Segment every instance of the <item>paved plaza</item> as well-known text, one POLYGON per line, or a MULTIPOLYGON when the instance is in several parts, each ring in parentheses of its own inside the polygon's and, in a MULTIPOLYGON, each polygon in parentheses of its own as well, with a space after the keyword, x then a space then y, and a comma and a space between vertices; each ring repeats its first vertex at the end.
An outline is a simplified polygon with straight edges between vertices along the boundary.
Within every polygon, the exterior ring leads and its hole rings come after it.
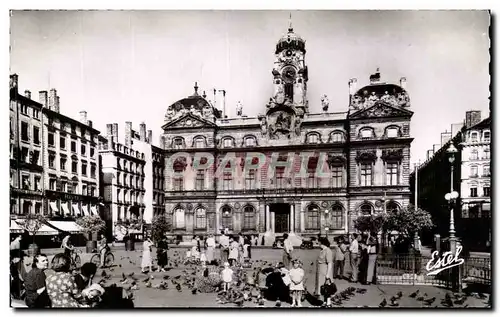
MULTIPOLYGON (((217 303, 217 293, 198 293, 194 295, 188 286, 182 285, 180 291, 172 284, 168 282, 168 289, 155 289, 154 285, 160 283, 167 275, 169 281, 180 275, 183 279, 186 276, 193 277, 195 269, 178 263, 184 255, 186 248, 170 248, 169 253, 169 260, 172 268, 166 272, 154 272, 147 275, 141 272, 140 268, 142 251, 140 249, 126 252, 119 246, 112 250, 116 258, 114 267, 105 270, 111 277, 105 281, 106 286, 114 284, 128 289, 132 288, 130 282, 121 284, 122 274, 128 275, 132 273, 137 282, 139 289, 128 291, 133 293, 135 307, 222 307, 233 308, 238 306, 232 303, 224 304, 217 303), (147 285, 144 281, 148 276, 152 276, 151 285, 147 285)), ((368 285, 355 284, 342 280, 335 280, 340 292, 351 286, 360 289, 366 289, 365 293, 361 294, 356 292, 354 296, 343 302, 341 307, 377 307, 385 299, 390 303, 390 298, 400 292, 404 294, 398 301, 400 307, 445 307, 440 303, 448 292, 451 296, 451 292, 443 288, 431 286, 393 285, 368 285), (430 306, 422 302, 408 296, 418 289, 427 298, 437 298, 430 306)), ((294 255, 303 260, 306 279, 305 285, 310 292, 314 290, 315 267, 314 263, 319 251, 315 249, 311 250, 296 250, 294 255)), ((282 250, 258 248, 252 250, 252 269, 247 270, 252 271, 257 267, 269 266, 281 260, 282 250)), ((469 296, 462 305, 455 305, 459 307, 487 307, 489 298, 481 299, 477 296, 469 296)), ((242 307, 275 307, 275 302, 265 301, 264 306, 260 306, 255 302, 245 301, 242 307)), ((82 264, 90 260, 91 254, 82 253, 82 264)), ((102 279, 103 270, 99 269, 94 280, 96 282, 102 279)), ((304 300, 303 307, 312 307, 308 302, 304 300)), ((57 250, 41 250, 49 254, 53 253, 57 250)), ((289 304, 283 303, 281 307, 289 307, 289 304)), ((50 260, 53 255, 49 255, 50 260)))

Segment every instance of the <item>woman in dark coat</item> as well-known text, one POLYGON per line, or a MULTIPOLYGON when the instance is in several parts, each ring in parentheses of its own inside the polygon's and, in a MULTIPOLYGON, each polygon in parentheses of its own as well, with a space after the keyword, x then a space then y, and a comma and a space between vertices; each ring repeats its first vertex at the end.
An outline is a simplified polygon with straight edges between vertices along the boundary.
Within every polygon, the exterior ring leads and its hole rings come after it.
POLYGON ((158 266, 163 272, 168 263, 168 257, 167 253, 168 247, 168 243, 166 237, 162 237, 162 239, 158 242, 157 253, 157 258, 158 266))

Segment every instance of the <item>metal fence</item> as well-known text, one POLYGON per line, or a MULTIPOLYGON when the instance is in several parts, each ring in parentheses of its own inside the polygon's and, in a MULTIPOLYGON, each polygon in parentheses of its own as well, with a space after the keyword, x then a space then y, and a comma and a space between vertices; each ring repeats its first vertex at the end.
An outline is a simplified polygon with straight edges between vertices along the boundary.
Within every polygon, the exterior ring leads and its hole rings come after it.
POLYGON ((475 283, 482 284, 491 285, 491 257, 467 257, 465 261, 461 268, 462 280, 467 283, 475 283))
MULTIPOLYGON (((413 254, 382 254, 377 257, 376 273, 377 279, 377 283, 384 284, 426 285, 433 285, 446 287, 448 288, 453 287, 454 281, 458 281, 457 270, 452 268, 444 270, 435 275, 429 275, 425 265, 432 259, 429 257, 413 254)), ((468 257, 459 268, 462 282, 491 285, 491 259, 488 257, 468 257)))
POLYGON ((427 275, 426 263, 432 258, 414 254, 382 254, 377 257, 377 268, 376 266, 377 283, 382 284, 393 284, 416 285, 438 285, 446 287, 451 287, 452 278, 450 270, 445 270, 435 275, 427 275))

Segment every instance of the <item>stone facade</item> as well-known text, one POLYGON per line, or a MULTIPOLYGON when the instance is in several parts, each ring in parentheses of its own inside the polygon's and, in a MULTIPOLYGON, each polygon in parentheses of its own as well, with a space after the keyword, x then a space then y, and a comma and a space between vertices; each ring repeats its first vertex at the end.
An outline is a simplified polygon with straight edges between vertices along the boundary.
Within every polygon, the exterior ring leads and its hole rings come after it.
POLYGON ((226 118, 224 94, 213 103, 200 95, 196 84, 194 94, 172 104, 167 110, 161 140, 165 158, 165 213, 172 226, 172 233, 187 236, 227 230, 234 233, 243 232, 247 234, 296 232, 304 237, 327 233, 335 235, 353 232, 353 219, 362 214, 390 211, 407 206, 409 199, 409 160, 411 139, 409 127, 413 112, 409 111, 410 103, 404 78, 398 86, 380 81, 380 73, 371 76, 369 85, 357 90, 355 86, 357 80, 350 80, 350 102, 345 112, 329 112, 328 96, 322 96, 322 113, 310 113, 307 97, 308 72, 305 54, 305 41, 290 28, 278 42, 272 74, 273 95, 257 117, 244 116, 244 105, 237 103, 237 118, 226 118))
POLYGON ((39 92, 40 102, 32 101, 30 92, 26 90, 24 96, 18 93, 18 75, 11 75, 10 100, 10 135, 11 199, 10 203, 11 215, 21 217, 28 213, 42 214, 52 219, 61 218, 65 220, 71 220, 86 214, 99 214, 99 168, 97 152, 97 139, 100 132, 92 127, 92 122, 87 119, 87 113, 82 110, 80 121, 75 120, 60 113, 60 102, 56 89, 51 89, 49 93, 43 91, 39 92))

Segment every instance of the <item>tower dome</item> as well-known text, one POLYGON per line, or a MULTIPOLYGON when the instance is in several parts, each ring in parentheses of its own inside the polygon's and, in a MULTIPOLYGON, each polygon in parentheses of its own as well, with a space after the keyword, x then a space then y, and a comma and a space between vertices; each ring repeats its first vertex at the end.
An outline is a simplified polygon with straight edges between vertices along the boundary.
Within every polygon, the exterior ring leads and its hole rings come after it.
POLYGON ((289 25, 288 29, 288 33, 284 35, 279 39, 277 44, 276 45, 276 49, 275 54, 278 54, 284 50, 289 49, 302 51, 304 53, 306 52, 305 47, 305 40, 296 33, 294 32, 291 21, 291 15, 290 17, 289 25))
POLYGON ((206 98, 205 92, 202 97, 198 93, 198 87, 196 82, 194 88, 195 90, 193 95, 192 95, 177 101, 171 105, 167 108, 167 112, 165 116, 165 121, 169 121, 177 118, 182 116, 187 113, 192 113, 212 121, 216 118, 221 118, 221 111, 214 107, 206 98))

